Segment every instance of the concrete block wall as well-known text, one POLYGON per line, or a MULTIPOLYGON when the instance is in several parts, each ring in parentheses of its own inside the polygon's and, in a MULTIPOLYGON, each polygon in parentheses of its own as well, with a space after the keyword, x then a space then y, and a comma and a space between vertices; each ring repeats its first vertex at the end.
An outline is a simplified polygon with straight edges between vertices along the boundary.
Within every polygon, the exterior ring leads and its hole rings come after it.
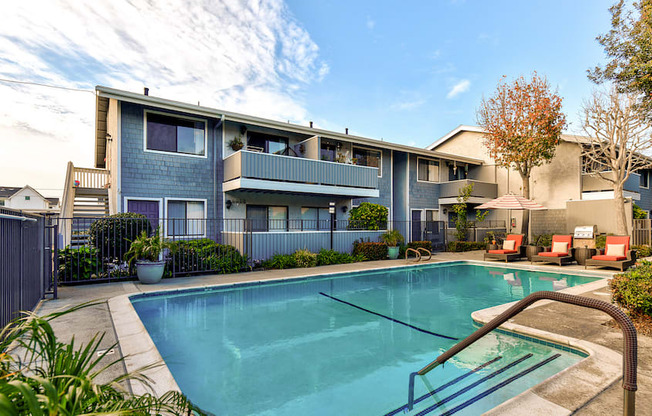
POLYGON ((530 211, 531 219, 531 235, 550 234, 566 234, 574 232, 567 229, 566 218, 566 209, 548 209, 550 210, 534 211, 530 211))

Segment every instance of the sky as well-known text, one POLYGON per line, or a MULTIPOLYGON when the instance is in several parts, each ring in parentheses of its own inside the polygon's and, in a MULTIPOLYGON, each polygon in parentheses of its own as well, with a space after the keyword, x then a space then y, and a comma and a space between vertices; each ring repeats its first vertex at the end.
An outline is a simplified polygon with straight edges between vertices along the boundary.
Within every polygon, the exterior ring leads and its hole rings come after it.
POLYGON ((492 1, 450 0, 429 1, 347 0, 254 0, 250 1, 108 0, 89 2, 58 0, 5 1, 0 19, 0 186, 22 186, 29 184, 47 196, 61 196, 67 161, 81 167, 93 167, 95 99, 94 86, 101 85, 137 92, 149 86, 150 95, 299 124, 314 122, 315 127, 343 132, 348 126, 350 133, 423 148, 461 124, 476 125, 475 111, 484 96, 492 95, 500 79, 531 75, 535 70, 562 96, 571 134, 581 132, 578 115, 583 101, 595 86, 586 78, 586 70, 607 61, 595 37, 610 30, 609 0, 492 1))

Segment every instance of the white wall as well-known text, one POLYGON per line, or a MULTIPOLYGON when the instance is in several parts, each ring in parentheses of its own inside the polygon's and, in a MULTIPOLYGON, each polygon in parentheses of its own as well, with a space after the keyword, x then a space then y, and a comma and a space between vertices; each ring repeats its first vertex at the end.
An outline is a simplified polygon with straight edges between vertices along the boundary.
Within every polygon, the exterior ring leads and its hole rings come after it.
POLYGON ((35 191, 29 188, 22 189, 5 201, 5 206, 16 209, 31 210, 47 210, 49 206, 48 201, 35 191), (29 200, 26 199, 27 196, 29 200))

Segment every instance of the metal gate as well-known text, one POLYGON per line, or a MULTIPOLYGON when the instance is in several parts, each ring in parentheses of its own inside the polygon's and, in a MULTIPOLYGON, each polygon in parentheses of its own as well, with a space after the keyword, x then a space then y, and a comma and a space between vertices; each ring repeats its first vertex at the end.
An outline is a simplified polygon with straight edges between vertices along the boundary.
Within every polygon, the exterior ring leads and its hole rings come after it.
POLYGON ((50 243, 52 235, 47 232, 45 216, 27 214, 17 210, 2 208, 0 214, 0 328, 18 316, 19 311, 33 309, 46 293, 50 293, 55 284, 51 279, 54 269, 52 262, 53 254, 50 243))

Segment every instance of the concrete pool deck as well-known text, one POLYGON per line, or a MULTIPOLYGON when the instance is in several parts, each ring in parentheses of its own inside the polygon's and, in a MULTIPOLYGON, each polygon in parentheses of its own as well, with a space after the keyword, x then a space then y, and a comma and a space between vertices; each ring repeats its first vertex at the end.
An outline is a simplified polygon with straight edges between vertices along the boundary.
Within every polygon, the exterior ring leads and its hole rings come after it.
MULTIPOLYGON (((611 318, 600 312, 558 303, 540 302, 524 312, 509 323, 538 331, 544 331, 566 339, 572 338, 580 348, 585 343, 593 344, 597 347, 581 349, 600 350, 612 359, 601 369, 600 364, 589 366, 584 372, 575 374, 562 383, 543 383, 519 396, 519 407, 511 409, 522 413, 524 404, 532 414, 565 414, 596 415, 622 413, 622 390, 620 386, 622 338, 620 330, 603 325, 611 318), (596 391, 595 386, 608 383, 596 391)), ((225 275, 213 275, 167 279, 156 285, 146 286, 133 281, 59 288, 59 299, 43 301, 36 312, 44 314, 92 300, 101 300, 98 304, 57 319, 52 322, 61 340, 68 340, 74 335, 77 342, 87 342, 96 332, 106 332, 101 348, 107 348, 120 339, 124 351, 132 355, 126 362, 129 369, 151 363, 158 354, 153 346, 139 341, 138 334, 144 330, 139 320, 133 324, 133 315, 124 315, 122 311, 115 311, 117 296, 126 299, 126 295, 157 291, 293 278, 297 277, 402 266, 406 265, 405 260, 394 260, 327 266, 315 268, 265 271, 225 275), (112 317, 108 301, 113 298, 111 309, 117 314, 112 317)), ((652 415, 652 338, 639 336, 639 355, 637 405, 637 415, 652 415)), ((606 279, 572 290, 577 294, 609 301, 610 295, 606 286, 606 279)), ((439 253, 433 256, 432 262, 469 260, 482 261, 483 252, 439 253)), ((537 264, 533 269, 555 272, 585 273, 583 266, 572 265, 561 267, 537 264)), ((159 370, 152 374, 160 387, 173 387, 163 371, 159 370)), ((589 269, 589 273, 607 278, 613 274, 613 270, 589 269)), ((106 377, 114 377, 127 371, 124 365, 113 367, 106 377)), ((492 261, 495 266, 514 265, 531 269, 530 262, 521 261, 508 264, 492 261)), ((512 400, 504 404, 501 410, 506 413, 517 402, 512 400)), ((123 353, 119 346, 107 359, 113 360, 123 353)))

